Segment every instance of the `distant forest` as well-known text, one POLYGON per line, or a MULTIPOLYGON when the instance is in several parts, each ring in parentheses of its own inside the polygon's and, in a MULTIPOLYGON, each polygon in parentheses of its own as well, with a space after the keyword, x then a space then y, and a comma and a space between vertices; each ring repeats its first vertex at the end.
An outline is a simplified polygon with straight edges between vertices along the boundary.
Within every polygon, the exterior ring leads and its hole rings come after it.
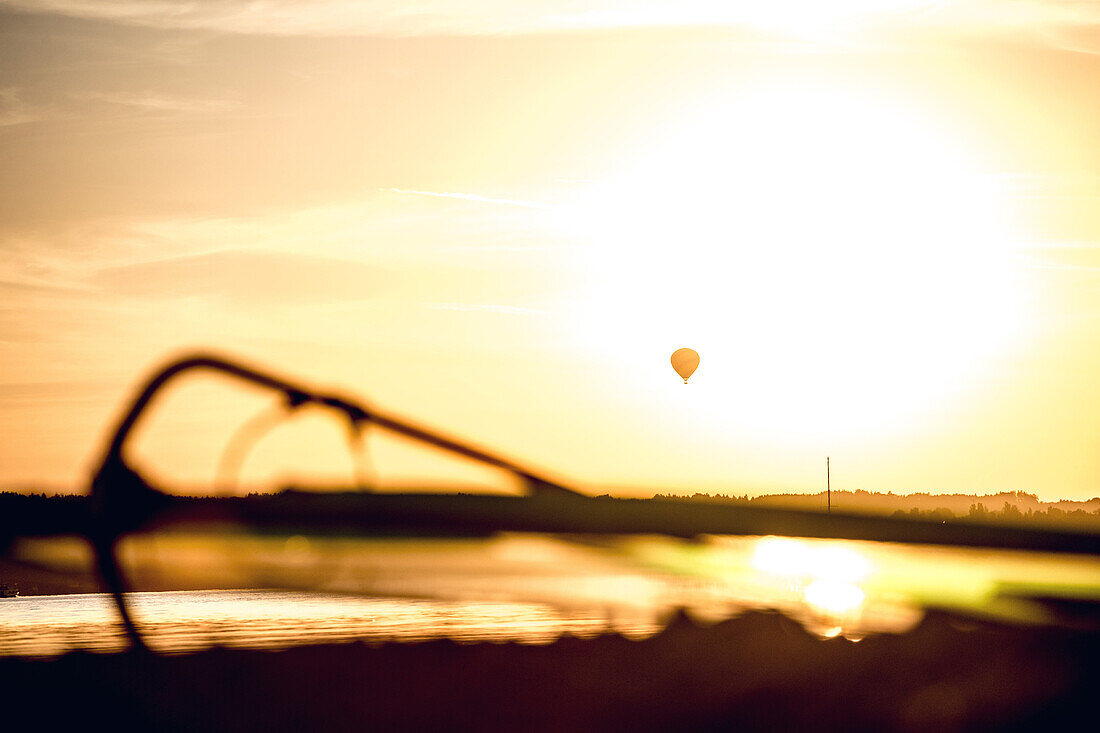
MULTIPOLYGON (((856 490, 832 492, 831 503, 833 510, 946 521, 956 519, 1017 522, 1026 521, 1078 524, 1095 528, 1100 527, 1100 496, 1084 501, 1063 500, 1043 503, 1036 495, 1020 491, 1011 491, 985 495, 916 493, 910 494, 883 493, 856 490)), ((654 499, 686 499, 696 501, 745 504, 813 510, 824 510, 827 504, 826 491, 813 494, 777 494, 756 496, 698 493, 691 495, 655 494, 654 499)))
MULTIPOLYGON (((1076 526, 1083 529, 1100 530, 1100 496, 1084 501, 1043 502, 1036 495, 1018 491, 982 495, 917 493, 904 494, 856 491, 832 491, 832 511, 947 521, 951 520, 1054 524, 1065 527, 1076 526)), ((88 520, 90 505, 87 497, 81 495, 30 493, 3 491, 0 495, 0 531, 31 532, 38 526, 43 530, 80 531, 88 520)), ((804 494, 773 494, 759 496, 699 493, 689 495, 655 494, 651 500, 671 500, 776 507, 816 511, 825 511, 827 503, 826 493, 804 494)), ((193 497, 215 505, 221 501, 251 501, 271 494, 250 494, 233 500, 211 497, 193 497)), ((288 489, 277 493, 292 494, 299 490, 288 489)))

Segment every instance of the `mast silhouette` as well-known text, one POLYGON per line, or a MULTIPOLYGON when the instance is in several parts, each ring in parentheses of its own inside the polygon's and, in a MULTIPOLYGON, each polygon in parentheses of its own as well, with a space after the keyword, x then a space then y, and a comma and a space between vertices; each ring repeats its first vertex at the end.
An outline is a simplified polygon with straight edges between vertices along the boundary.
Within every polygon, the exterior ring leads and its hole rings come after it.
POLYGON ((827 455, 827 513, 831 513, 831 489, 830 466, 830 459, 827 455))

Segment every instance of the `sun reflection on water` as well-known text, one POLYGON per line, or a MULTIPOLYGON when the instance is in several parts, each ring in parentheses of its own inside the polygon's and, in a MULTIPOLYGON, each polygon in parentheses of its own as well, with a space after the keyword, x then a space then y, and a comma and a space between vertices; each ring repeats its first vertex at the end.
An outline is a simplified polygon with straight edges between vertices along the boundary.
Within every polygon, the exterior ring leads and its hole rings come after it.
POLYGON ((765 574, 784 580, 814 618, 817 631, 827 637, 837 636, 857 625, 861 617, 867 595, 859 584, 871 574, 872 566, 869 560, 849 547, 833 545, 816 546, 793 538, 765 537, 757 541, 751 560, 752 567, 765 574))

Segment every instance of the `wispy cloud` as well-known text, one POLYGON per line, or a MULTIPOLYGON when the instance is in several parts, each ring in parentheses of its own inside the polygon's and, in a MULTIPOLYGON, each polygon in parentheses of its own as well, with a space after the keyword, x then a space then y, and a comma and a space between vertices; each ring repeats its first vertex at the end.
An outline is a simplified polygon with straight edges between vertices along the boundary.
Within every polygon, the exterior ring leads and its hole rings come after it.
POLYGON ((1100 273, 1100 241, 1026 241, 1015 243, 1013 257, 1019 264, 1028 269, 1057 271, 1086 276, 1091 276, 1100 273))
POLYGON ((1042 36, 1050 46, 1066 51, 1091 55, 1100 55, 1100 21, 1083 27, 1066 27, 1041 29, 1040 32, 1042 36))
POLYGON ((22 100, 20 87, 11 86, 0 89, 0 127, 22 124, 36 121, 43 118, 37 109, 22 100))
POLYGON ((1043 241, 1035 242, 1029 241, 1017 243, 1015 246, 1019 248, 1028 249, 1084 250, 1100 252, 1100 241, 1095 242, 1089 241, 1043 241))
POLYGON ((240 103, 234 100, 182 98, 149 93, 139 94, 117 92, 84 92, 72 95, 73 99, 111 104, 155 112, 212 113, 231 111, 240 108, 240 103))
POLYGON ((424 304, 428 309, 467 312, 486 312, 521 316, 542 314, 546 311, 533 308, 500 304, 447 302, 433 302, 424 304))
POLYGON ((0 279, 0 295, 20 297, 32 294, 42 294, 46 295, 65 294, 83 291, 78 287, 21 281, 0 279))
POLYGON ((722 4, 707 0, 594 0, 582 3, 571 0, 535 0, 519 3, 509 0, 379 0, 367 3, 356 0, 203 0, 98 0, 0 0, 0 7, 167 28, 183 28, 266 35, 424 35, 447 34, 472 35, 533 33, 624 27, 723 25, 803 31, 808 25, 826 26, 902 24, 920 26, 1032 29, 1078 27, 1100 24, 1100 3, 1078 0, 857 0, 844 3, 808 3, 803 0, 731 0, 722 4))
POLYGON ((541 202, 503 198, 489 197, 477 194, 456 192, 441 192, 390 188, 391 192, 400 194, 455 199, 525 208, 545 210, 556 210, 558 206, 541 202))
POLYGON ((1070 262, 1060 262, 1042 258, 1025 256, 1020 258, 1021 263, 1025 267, 1030 269, 1049 270, 1080 274, 1100 273, 1100 265, 1081 264, 1070 262))
POLYGON ((385 278, 379 269, 355 262, 297 254, 240 250, 229 250, 188 257, 179 257, 105 268, 98 271, 91 278, 92 283, 110 294, 141 298, 168 299, 184 297, 216 297, 246 305, 262 306, 330 302, 351 302, 376 297, 385 278))
POLYGON ((441 250, 456 252, 507 251, 522 253, 545 253, 557 250, 561 240, 537 227, 532 218, 554 218, 554 212, 545 213, 536 208, 489 205, 465 205, 449 197, 404 195, 384 189, 368 189, 329 204, 269 211, 246 210, 235 216, 121 217, 91 220, 58 227, 48 233, 35 230, 9 231, 0 236, 0 248, 7 256, 0 259, 0 280, 82 287, 93 269, 221 253, 229 249, 305 254, 328 260, 368 263, 388 270, 438 263, 441 250))

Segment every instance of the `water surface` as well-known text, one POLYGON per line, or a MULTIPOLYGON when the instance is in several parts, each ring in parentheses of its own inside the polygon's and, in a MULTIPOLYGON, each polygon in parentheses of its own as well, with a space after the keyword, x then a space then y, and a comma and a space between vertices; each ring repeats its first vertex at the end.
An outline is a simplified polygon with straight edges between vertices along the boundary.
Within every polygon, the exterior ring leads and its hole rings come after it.
MULTIPOLYGON (((591 614, 567 613, 543 604, 374 598, 274 590, 135 592, 129 597, 148 645, 161 652, 188 652, 213 646, 277 648, 301 644, 349 641, 409 641, 446 637, 461 641, 514 640, 529 643, 549 643, 565 632, 588 637, 611 629, 633 635, 651 634, 659 628, 655 621, 617 620, 591 614)), ((51 656, 78 649, 100 652, 119 651, 127 646, 112 598, 107 594, 78 594, 74 595, 17 597, 0 601, 0 655, 51 656)))
MULTIPOLYGON (((1100 562, 1097 558, 774 537, 709 537, 690 542, 658 537, 632 537, 601 541, 533 535, 506 535, 478 540, 376 539, 168 533, 127 538, 120 551, 127 576, 140 588, 192 588, 128 594, 140 629, 155 650, 180 653, 215 646, 276 648, 300 644, 348 641, 410 641, 444 637, 464 642, 509 640, 546 644, 566 633, 587 637, 609 631, 639 638, 656 632, 671 613, 683 607, 703 623, 733 616, 748 609, 777 608, 822 637, 904 632, 918 622, 924 608, 937 607, 1025 623, 1049 623, 1053 620, 1043 607, 1020 597, 1020 591, 1100 598, 1100 562)), ((127 646, 115 607, 106 593, 0 599, 0 655, 53 656, 75 648, 111 652, 127 646)), ((13 555, 57 570, 88 571, 93 560, 82 539, 20 540, 13 555)))

